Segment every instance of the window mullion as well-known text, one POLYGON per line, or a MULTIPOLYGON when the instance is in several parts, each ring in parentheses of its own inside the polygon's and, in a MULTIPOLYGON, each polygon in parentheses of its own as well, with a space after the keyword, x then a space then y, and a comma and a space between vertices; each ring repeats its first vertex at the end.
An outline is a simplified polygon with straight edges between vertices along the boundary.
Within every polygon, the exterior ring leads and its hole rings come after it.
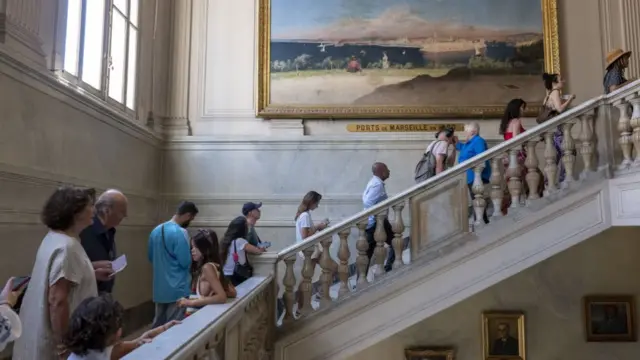
MULTIPOLYGON (((123 91, 122 89, 123 98, 122 96, 124 108, 125 110, 127 107, 127 103, 128 79, 129 57, 129 47, 130 25, 131 25, 129 17, 125 17, 126 21, 125 42, 124 72, 123 91)), ((127 14, 130 14, 130 0, 127 4, 128 7, 127 14)))
POLYGON ((78 67, 76 71, 77 73, 77 78, 82 82, 82 73, 84 58, 85 37, 86 23, 86 2, 89 0, 82 0, 81 7, 81 14, 80 35, 79 33, 80 39, 78 49, 78 58, 77 56, 78 61, 77 65, 78 67))
POLYGON ((104 56, 103 67, 103 72, 102 77, 104 86, 102 90, 102 95, 104 100, 108 101, 109 78, 111 58, 111 34, 112 30, 113 6, 112 0, 105 1, 106 10, 105 13, 106 18, 105 21, 105 26, 103 40, 103 52, 104 56))

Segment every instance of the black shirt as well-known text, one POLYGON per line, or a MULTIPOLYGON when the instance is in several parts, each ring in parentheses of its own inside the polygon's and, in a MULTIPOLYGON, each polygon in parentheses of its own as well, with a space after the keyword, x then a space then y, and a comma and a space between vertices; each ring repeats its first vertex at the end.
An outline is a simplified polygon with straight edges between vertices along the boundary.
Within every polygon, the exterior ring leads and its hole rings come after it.
MULTIPOLYGON (((80 234, 81 243, 90 260, 93 262, 98 261, 113 261, 116 257, 115 232, 116 232, 115 228, 106 229, 99 218, 94 216, 93 224, 84 229, 80 234)), ((97 281, 98 292, 104 292, 111 293, 114 285, 114 279, 107 281, 97 281)))

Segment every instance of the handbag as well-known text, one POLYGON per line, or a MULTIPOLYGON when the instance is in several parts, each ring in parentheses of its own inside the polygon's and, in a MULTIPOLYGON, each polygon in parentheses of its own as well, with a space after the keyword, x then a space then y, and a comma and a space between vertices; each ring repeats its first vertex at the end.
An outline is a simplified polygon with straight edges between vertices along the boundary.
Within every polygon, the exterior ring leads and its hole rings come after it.
POLYGON ((546 106, 546 104, 552 92, 557 90, 552 90, 545 98, 542 105, 542 108, 538 114, 536 120, 538 124, 541 124, 552 118, 558 114, 556 110, 546 106))
POLYGON ((237 251, 236 240, 233 240, 234 249, 233 258, 235 264, 233 272, 234 276, 235 276, 244 280, 248 279, 248 278, 252 277, 253 273, 253 268, 249 262, 248 256, 245 256, 246 260, 246 264, 239 264, 239 257, 237 251))

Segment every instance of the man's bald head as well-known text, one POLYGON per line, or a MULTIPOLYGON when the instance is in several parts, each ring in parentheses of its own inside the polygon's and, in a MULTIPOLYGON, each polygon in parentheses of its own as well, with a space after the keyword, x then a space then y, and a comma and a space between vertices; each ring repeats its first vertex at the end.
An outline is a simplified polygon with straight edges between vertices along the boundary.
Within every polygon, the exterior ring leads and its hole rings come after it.
POLYGON ((99 196, 95 204, 96 211, 104 226, 109 229, 118 226, 127 215, 128 201, 127 197, 120 191, 115 189, 109 189, 99 196))
POLYGON ((385 163, 379 162, 375 162, 372 166, 372 173, 379 178, 384 181, 390 176, 390 171, 385 163))

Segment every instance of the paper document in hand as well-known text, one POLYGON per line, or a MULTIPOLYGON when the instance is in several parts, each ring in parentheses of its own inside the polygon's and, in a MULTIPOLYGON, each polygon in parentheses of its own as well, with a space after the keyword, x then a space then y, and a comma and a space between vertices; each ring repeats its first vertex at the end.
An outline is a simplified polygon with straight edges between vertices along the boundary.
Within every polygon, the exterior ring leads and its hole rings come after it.
POLYGON ((123 270, 126 267, 127 263, 126 255, 124 254, 113 261, 112 262, 112 267, 114 274, 119 272, 123 270))

